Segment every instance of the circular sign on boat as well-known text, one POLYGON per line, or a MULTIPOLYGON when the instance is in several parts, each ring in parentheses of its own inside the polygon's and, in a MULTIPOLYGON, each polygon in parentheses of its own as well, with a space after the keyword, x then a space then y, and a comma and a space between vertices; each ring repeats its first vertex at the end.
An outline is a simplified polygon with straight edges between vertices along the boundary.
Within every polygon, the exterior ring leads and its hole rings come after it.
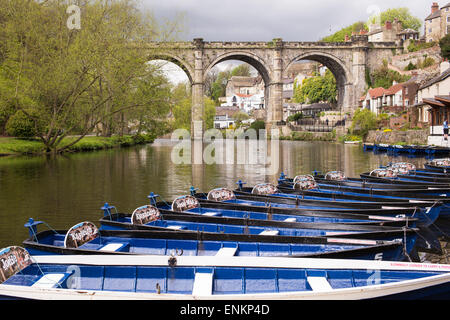
POLYGON ((293 182, 294 184, 300 181, 306 181, 304 180, 311 181, 315 181, 314 177, 311 175, 300 175, 296 176, 293 180, 293 182))
POLYGON ((379 177, 388 177, 388 178, 397 176, 397 174, 394 170, 387 168, 388 169, 378 168, 380 169, 375 169, 370 172, 370 176, 379 177))
POLYGON ((207 198, 208 200, 220 202, 221 201, 233 200, 236 199, 235 195, 233 191, 226 188, 217 188, 212 190, 208 193, 207 198))
POLYGON ((450 158, 444 158, 440 159, 435 159, 429 162, 430 165, 441 167, 446 167, 450 166, 450 158))
POLYGON ((346 180, 346 177, 343 172, 339 171, 330 171, 332 172, 328 172, 325 176, 325 179, 328 180, 334 180, 339 181, 346 180))
POLYGON ((316 182, 312 180, 302 180, 298 181, 294 184, 293 189, 298 190, 307 190, 318 189, 318 186, 316 182))
POLYGON ((172 211, 181 212, 191 209, 195 208, 200 207, 199 200, 194 197, 189 195, 187 196, 182 196, 175 199, 172 204, 172 211))
POLYGON ((78 224, 69 229, 69 230, 66 234, 64 241, 64 246, 67 248, 77 248, 82 245, 98 237, 99 233, 98 229, 94 223, 86 221, 78 224))
POLYGON ((398 173, 403 174, 407 174, 411 171, 415 171, 416 170, 416 166, 413 164, 405 162, 400 162, 390 165, 389 168, 390 168, 398 173))
POLYGON ((160 219, 160 213, 159 209, 153 206, 149 205, 145 205, 138 208, 134 210, 132 214, 131 219, 133 225, 144 225, 154 221, 160 219))
POLYGON ((277 188, 277 187, 272 184, 268 183, 262 183, 254 186, 254 187, 252 190, 252 194, 263 195, 269 195, 274 194, 279 192, 277 188))
POLYGON ((8 279, 12 276, 21 271, 33 263, 32 259, 30 255, 27 250, 21 247, 17 246, 11 246, 0 250, 0 283, 2 283, 8 279))

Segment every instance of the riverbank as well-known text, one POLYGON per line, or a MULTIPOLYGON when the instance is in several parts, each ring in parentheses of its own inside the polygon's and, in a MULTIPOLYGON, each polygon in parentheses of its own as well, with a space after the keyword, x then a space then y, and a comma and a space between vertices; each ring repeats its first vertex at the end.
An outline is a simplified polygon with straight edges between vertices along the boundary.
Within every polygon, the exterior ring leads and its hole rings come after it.
MULTIPOLYGON (((149 135, 126 135, 122 136, 103 137, 89 136, 84 137, 75 144, 64 151, 70 153, 77 152, 92 151, 122 147, 126 147, 141 144, 151 143, 154 141, 154 137, 149 135)), ((4 156, 13 155, 36 155, 45 153, 45 146, 39 139, 24 139, 9 137, 0 137, 0 155, 4 156)), ((74 141, 77 137, 67 137, 61 143, 61 147, 74 141)))

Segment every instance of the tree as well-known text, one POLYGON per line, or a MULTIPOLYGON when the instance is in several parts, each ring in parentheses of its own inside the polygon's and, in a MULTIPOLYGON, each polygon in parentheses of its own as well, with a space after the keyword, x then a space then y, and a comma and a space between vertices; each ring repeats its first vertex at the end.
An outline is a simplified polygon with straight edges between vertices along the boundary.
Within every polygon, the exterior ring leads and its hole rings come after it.
POLYGON ((386 89, 390 88, 393 84, 394 81, 401 83, 406 81, 410 79, 411 77, 407 75, 401 75, 398 71, 390 70, 388 66, 388 62, 385 60, 380 68, 374 71, 371 75, 372 83, 375 88, 382 87, 386 89))
POLYGON ((449 59, 450 57, 450 34, 447 34, 446 36, 441 39, 440 38, 439 44, 441 51, 441 56, 445 59, 449 59))
POLYGON ((351 133, 362 136, 366 136, 370 130, 376 129, 377 125, 377 119, 375 114, 368 109, 364 108, 356 110, 353 117, 352 122, 350 129, 351 133))
POLYGON ((321 41, 328 42, 344 42, 345 40, 346 35, 351 36, 353 32, 354 33, 358 33, 362 30, 366 30, 367 31, 368 29, 364 22, 360 21, 359 21, 338 31, 337 32, 322 39, 321 41))
POLYGON ((335 77, 328 68, 324 76, 317 75, 313 77, 304 79, 301 85, 298 85, 296 81, 294 83, 294 91, 293 98, 294 102, 299 103, 313 103, 322 102, 337 103, 337 89, 335 77))
POLYGON ((369 19, 368 24, 375 24, 384 25, 387 20, 392 22, 396 19, 401 22, 404 29, 413 29, 417 31, 421 28, 422 24, 421 20, 415 16, 411 15, 409 8, 404 7, 398 8, 388 9, 382 12, 378 15, 373 16, 369 19))
POLYGON ((2 58, 0 68, 1 85, 8 89, 2 92, 0 100, 12 105, 37 125, 36 134, 46 146, 47 153, 57 153, 63 151, 80 140, 95 128, 99 128, 104 135, 110 135, 115 130, 123 130, 129 118, 138 108, 148 111, 154 105, 154 113, 165 112, 162 101, 168 98, 160 95, 153 95, 156 89, 164 86, 159 77, 146 63, 147 53, 141 52, 139 46, 151 40, 159 40, 164 33, 156 24, 153 18, 139 10, 134 0, 95 0, 80 2, 82 14, 82 26, 80 30, 67 28, 67 1, 61 0, 40 1, 36 0, 1 0, 8 3, 0 21, 0 39, 5 40, 1 45, 2 58), (63 138, 69 135, 79 135, 68 145, 62 145, 63 138), (154 86, 152 89, 142 88, 144 84, 154 86))

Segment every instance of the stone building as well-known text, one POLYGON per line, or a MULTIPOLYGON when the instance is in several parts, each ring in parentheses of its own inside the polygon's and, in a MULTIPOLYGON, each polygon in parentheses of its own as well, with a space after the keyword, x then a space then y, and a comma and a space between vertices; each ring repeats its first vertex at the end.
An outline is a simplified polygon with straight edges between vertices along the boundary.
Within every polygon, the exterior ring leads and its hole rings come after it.
POLYGON ((424 33, 425 41, 428 42, 438 41, 450 32, 450 3, 448 3, 440 9, 438 3, 434 2, 431 7, 431 13, 425 18, 424 27, 424 33))
POLYGON ((396 19, 392 22, 387 20, 383 26, 375 24, 369 25, 369 31, 367 34, 369 42, 395 42, 398 38, 398 36, 403 30, 402 24, 396 19))
POLYGON ((254 77, 238 76, 233 76, 228 81, 226 87, 226 97, 230 97, 235 94, 246 94, 244 95, 264 94, 264 88, 265 84, 261 76, 254 77))

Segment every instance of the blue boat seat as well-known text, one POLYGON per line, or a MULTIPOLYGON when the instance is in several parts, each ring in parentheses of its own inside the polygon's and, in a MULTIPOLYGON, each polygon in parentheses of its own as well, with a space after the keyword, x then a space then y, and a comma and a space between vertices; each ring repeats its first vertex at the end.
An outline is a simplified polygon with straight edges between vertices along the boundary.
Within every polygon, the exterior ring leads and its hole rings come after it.
POLYGON ((124 250, 125 249, 129 247, 129 243, 127 242, 123 243, 117 242, 112 242, 103 246, 98 249, 99 251, 118 252, 123 252, 124 250))
POLYGON ((32 287, 43 288, 51 288, 62 287, 63 282, 68 279, 68 277, 73 274, 71 273, 48 273, 44 274, 31 285, 32 287))

